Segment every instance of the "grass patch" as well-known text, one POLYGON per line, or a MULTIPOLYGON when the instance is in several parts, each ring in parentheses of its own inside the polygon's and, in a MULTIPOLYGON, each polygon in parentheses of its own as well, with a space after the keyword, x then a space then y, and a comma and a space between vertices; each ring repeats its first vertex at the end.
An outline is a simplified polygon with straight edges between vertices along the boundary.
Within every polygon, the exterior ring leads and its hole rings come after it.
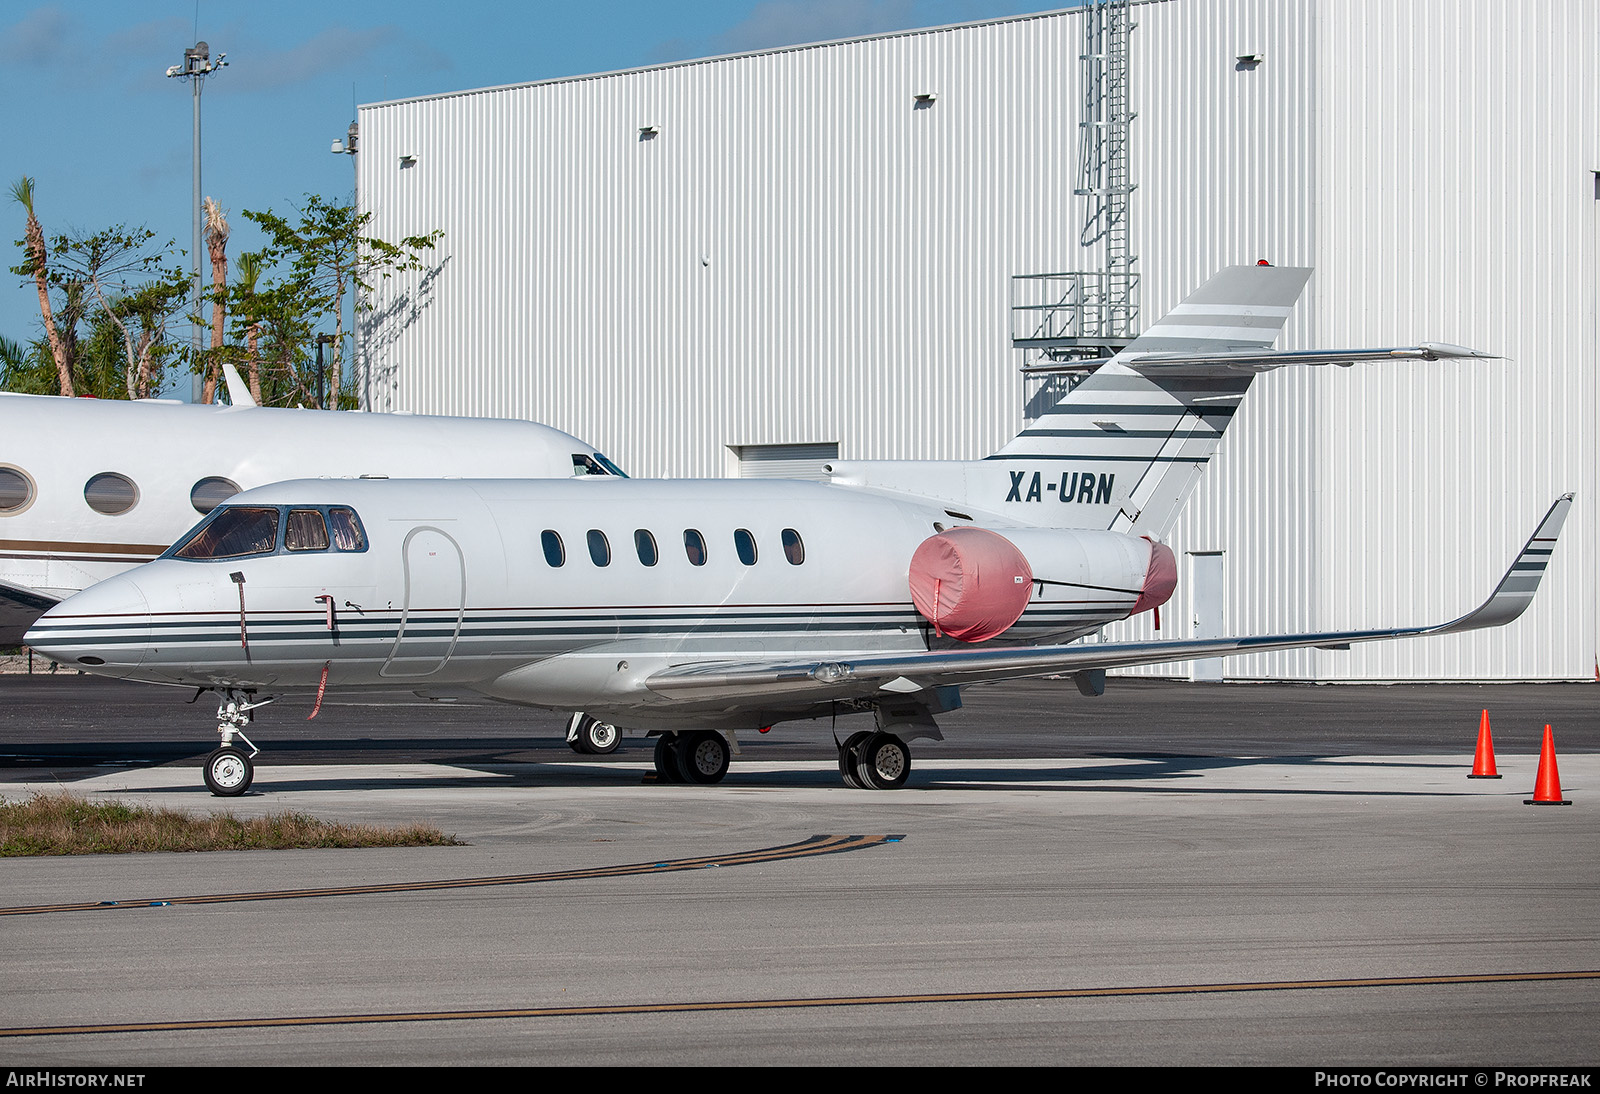
POLYGON ((332 824, 302 813, 286 812, 245 820, 221 812, 200 816, 174 809, 142 806, 117 801, 93 802, 66 792, 36 794, 23 801, 0 800, 0 857, 178 851, 315 848, 458 846, 463 843, 425 824, 390 827, 332 824))

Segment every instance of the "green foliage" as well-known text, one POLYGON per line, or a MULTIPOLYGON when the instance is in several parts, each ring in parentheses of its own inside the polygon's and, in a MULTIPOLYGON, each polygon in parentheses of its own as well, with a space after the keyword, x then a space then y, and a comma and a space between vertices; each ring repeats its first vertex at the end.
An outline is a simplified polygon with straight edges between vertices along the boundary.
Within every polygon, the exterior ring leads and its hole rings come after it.
MULTIPOLYGON (((305 376, 305 366, 315 359, 315 332, 332 332, 331 359, 326 362, 329 393, 338 392, 345 369, 346 301, 355 301, 360 310, 368 309, 362 298, 370 295, 376 283, 398 273, 423 269, 425 255, 442 237, 441 230, 391 243, 367 232, 372 214, 309 193, 294 222, 271 211, 243 210, 243 216, 258 225, 267 237, 267 245, 255 260, 263 267, 280 268, 283 277, 273 286, 252 292, 263 315, 270 313, 277 325, 279 382, 302 394, 305 405, 321 405, 314 378, 305 376), (293 355, 283 352, 297 330, 304 339, 301 352, 293 355)), ((341 394, 338 405, 355 405, 341 394)))
MULTIPOLYGON (((155 395, 167 370, 187 353, 172 337, 188 291, 188 277, 176 262, 170 241, 163 247, 153 247, 154 232, 118 225, 92 234, 58 234, 47 241, 51 256, 44 274, 52 291, 54 316, 69 355, 74 386, 79 395, 123 399, 155 395)), ((16 345, 3 356, 0 389, 25 393, 57 394, 61 391, 56 364, 43 338, 21 353, 16 345)), ((31 279, 37 262, 22 239, 23 261, 9 272, 31 279)), ((14 198, 31 210, 33 180, 25 178, 12 186, 14 198)))
MULTIPOLYGON (((265 247, 236 259, 237 278, 220 292, 230 323, 228 345, 194 355, 189 344, 194 325, 210 326, 204 316, 187 314, 191 279, 171 241, 159 246, 152 231, 119 224, 94 233, 57 235, 46 240, 33 219, 34 181, 25 176, 10 186, 13 199, 26 208, 36 250, 21 239, 22 261, 10 272, 31 279, 41 265, 75 391, 105 399, 153 396, 177 368, 206 373, 219 355, 245 376, 257 375, 262 405, 357 406, 353 394, 346 389, 348 314, 369 308, 365 301, 378 283, 398 273, 423 269, 425 256, 443 235, 438 231, 390 243, 369 233, 370 213, 358 213, 353 205, 310 194, 291 217, 247 210, 242 213, 265 233, 265 247), (328 336, 322 382, 316 367, 318 335, 328 336)), ((0 345, 0 389, 48 395, 64 391, 48 340, 0 345)), ((216 302, 217 290, 206 293, 202 306, 216 302)))

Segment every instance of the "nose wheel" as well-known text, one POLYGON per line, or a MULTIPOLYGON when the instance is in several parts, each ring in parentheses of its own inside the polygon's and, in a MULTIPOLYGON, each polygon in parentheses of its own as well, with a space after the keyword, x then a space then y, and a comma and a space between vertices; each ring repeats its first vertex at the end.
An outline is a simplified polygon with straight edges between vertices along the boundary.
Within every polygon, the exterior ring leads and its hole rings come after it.
POLYGON ((253 762, 245 752, 235 746, 225 746, 219 748, 208 756, 204 766, 204 778, 207 786, 214 795, 224 797, 240 796, 248 790, 253 780, 253 762))
POLYGON ((208 756, 204 765, 204 777, 207 787, 215 796, 228 797, 243 795, 252 785, 254 772, 253 757, 259 752, 244 732, 244 727, 253 721, 255 710, 272 702, 271 698, 257 702, 251 693, 230 690, 222 692, 218 710, 218 730, 222 745, 208 756), (249 748, 248 752, 234 744, 235 738, 249 748))

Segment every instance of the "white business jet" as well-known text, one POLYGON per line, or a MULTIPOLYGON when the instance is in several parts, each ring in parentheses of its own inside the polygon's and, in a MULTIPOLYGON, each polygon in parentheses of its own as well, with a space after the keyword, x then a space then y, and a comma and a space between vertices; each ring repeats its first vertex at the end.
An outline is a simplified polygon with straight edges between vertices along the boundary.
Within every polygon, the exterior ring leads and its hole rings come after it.
POLYGON ((204 766, 212 792, 231 796, 250 787, 255 747, 244 732, 257 708, 284 692, 349 686, 462 689, 514 703, 587 712, 614 725, 655 735, 659 778, 712 784, 724 777, 740 731, 833 714, 871 713, 876 723, 839 744, 839 769, 848 785, 882 790, 903 786, 911 767, 910 739, 941 737, 934 716, 958 707, 965 684, 1070 673, 1085 694, 1100 694, 1108 668, 1253 652, 1455 632, 1511 622, 1531 601, 1572 498, 1558 500, 1484 606, 1446 625, 1290 635, 1067 645, 1073 639, 1166 602, 1177 581, 1174 554, 1161 542, 1256 372, 1285 365, 1484 355, 1449 346, 1279 354, 1270 350, 1310 271, 1239 266, 1221 272, 993 457, 969 463, 833 463, 831 483, 751 481, 297 481, 257 489, 228 500, 156 562, 97 585, 47 612, 28 634, 29 645, 97 674, 218 691, 221 744, 204 766))

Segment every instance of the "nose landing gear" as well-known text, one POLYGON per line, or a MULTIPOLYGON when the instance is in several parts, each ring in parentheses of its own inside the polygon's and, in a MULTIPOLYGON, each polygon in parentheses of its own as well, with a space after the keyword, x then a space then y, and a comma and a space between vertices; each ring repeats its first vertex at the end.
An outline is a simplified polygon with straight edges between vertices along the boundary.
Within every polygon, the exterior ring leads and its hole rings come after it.
POLYGON ((253 694, 227 689, 222 692, 218 710, 220 746, 207 757, 204 766, 204 777, 207 788, 216 796, 229 797, 243 795, 253 783, 253 759, 260 751, 244 733, 244 727, 253 721, 255 710, 272 702, 271 698, 257 702, 253 701, 253 694), (234 744, 236 738, 249 749, 248 753, 234 744))

